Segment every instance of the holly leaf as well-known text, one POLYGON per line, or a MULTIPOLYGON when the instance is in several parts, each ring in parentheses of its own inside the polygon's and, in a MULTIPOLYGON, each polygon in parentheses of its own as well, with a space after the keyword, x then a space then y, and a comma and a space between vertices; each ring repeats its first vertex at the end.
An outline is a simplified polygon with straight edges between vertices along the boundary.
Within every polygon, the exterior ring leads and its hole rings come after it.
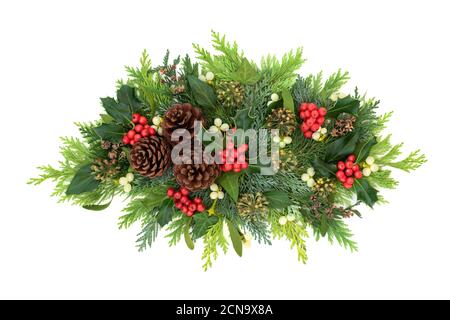
POLYGON ((261 76, 255 66, 251 64, 248 60, 249 59, 244 58, 241 64, 238 69, 234 72, 233 72, 231 76, 233 80, 237 81, 245 85, 251 85, 256 83, 261 77, 261 76))
POLYGON ((295 113, 295 107, 293 98, 289 90, 290 89, 284 89, 282 92, 282 94, 283 104, 286 109, 290 110, 295 113))
POLYGON ((346 97, 342 99, 338 99, 335 104, 335 105, 330 108, 327 112, 327 116, 333 117, 335 118, 342 113, 354 114, 354 116, 358 112, 360 105, 360 101, 356 99, 355 99, 349 95, 349 96, 346 97))
POLYGON ((189 223, 185 226, 184 231, 184 237, 186 244, 189 249, 193 250, 195 246, 191 236, 190 233, 190 223, 189 223))
POLYGON ((162 203, 158 213, 156 217, 157 219, 158 224, 162 227, 169 223, 172 219, 174 212, 173 206, 173 202, 169 199, 165 199, 162 203))
POLYGON ((341 159, 350 154, 354 152, 360 135, 359 130, 350 134, 340 138, 329 144, 326 151, 325 158, 325 162, 333 162, 341 159))
POLYGON ((219 220, 217 216, 210 216, 206 213, 198 213, 193 216, 194 221, 193 228, 193 238, 196 239, 200 238, 204 235, 205 235, 209 228, 217 223, 218 223, 219 220))
POLYGON ((253 120, 249 115, 249 108, 244 108, 236 111, 236 114, 234 118, 235 122, 237 128, 245 130, 250 129, 253 122, 253 120))
POLYGON ((373 205, 377 202, 378 198, 378 191, 369 184, 366 180, 362 179, 355 179, 354 186, 355 190, 357 194, 357 199, 367 204, 369 207, 373 208, 373 205))
POLYGON ((130 108, 127 104, 123 103, 118 103, 115 99, 110 97, 105 97, 107 98, 101 98, 102 105, 104 108, 107 114, 111 116, 116 122, 123 124, 125 124, 131 121, 132 113, 131 109, 130 108))
POLYGON ((337 170, 336 165, 331 163, 327 163, 318 158, 317 158, 312 161, 312 165, 317 172, 322 176, 328 178, 330 178, 334 176, 337 170))
POLYGON ((369 156, 371 148, 376 144, 377 144, 377 140, 374 136, 372 139, 365 141, 357 145, 355 152, 356 157, 356 161, 357 163, 365 159, 369 156))
POLYGON ((274 209, 283 209, 290 205, 291 203, 287 193, 282 191, 276 190, 272 190, 274 191, 265 192, 264 195, 269 203, 270 207, 274 209))
POLYGON ((194 97, 196 101, 200 106, 210 108, 215 108, 217 104, 217 99, 213 89, 209 85, 195 77, 190 74, 187 78, 190 87, 192 91, 194 97))
POLYGON ((91 171, 91 164, 86 164, 79 169, 72 180, 66 192, 67 195, 76 195, 88 192, 94 191, 99 186, 100 182, 97 180, 95 178, 91 171))
POLYGON ((99 126, 100 127, 93 128, 93 130, 101 139, 110 141, 115 142, 120 142, 122 138, 126 131, 122 126, 117 124, 111 123, 105 123, 99 126))
MULTIPOLYGON (((127 85, 122 85, 117 92, 117 99, 119 104, 123 104, 129 107, 129 109, 131 113, 135 113, 139 111, 142 107, 142 106, 141 102, 137 99, 134 88, 127 85)), ((132 119, 130 117, 128 120, 132 119)))
POLYGON ((216 181, 222 186, 230 197, 236 202, 237 202, 239 194, 239 178, 241 173, 237 172, 228 172, 219 177, 216 181))
POLYGON ((156 190, 147 191, 146 193, 146 197, 142 199, 141 198, 142 204, 147 208, 148 212, 157 206, 161 205, 161 203, 167 199, 168 201, 165 191, 161 189, 154 189, 156 190))
POLYGON ((228 220, 226 220, 230 235, 233 247, 238 256, 242 257, 242 249, 243 251, 242 245, 242 241, 241 236, 238 230, 232 222, 227 219, 228 220))

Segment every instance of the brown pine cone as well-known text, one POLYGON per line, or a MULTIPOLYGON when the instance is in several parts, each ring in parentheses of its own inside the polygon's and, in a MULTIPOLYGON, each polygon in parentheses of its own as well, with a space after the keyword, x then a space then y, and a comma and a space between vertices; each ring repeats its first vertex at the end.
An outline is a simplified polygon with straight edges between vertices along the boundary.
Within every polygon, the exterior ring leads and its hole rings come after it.
POLYGON ((204 125, 204 119, 201 112, 199 108, 195 107, 188 103, 182 104, 176 104, 171 107, 165 114, 163 124, 162 123, 164 137, 173 145, 177 144, 179 141, 171 141, 171 136, 173 132, 177 129, 185 129, 189 131, 191 135, 191 139, 194 135, 194 121, 201 121, 204 125))
POLYGON ((170 167, 171 161, 170 162, 171 150, 170 146, 163 138, 156 136, 149 136, 138 141, 133 147, 130 154, 131 160, 131 166, 140 174, 149 178, 155 178, 163 175, 166 170, 170 167))
POLYGON ((177 182, 180 186, 184 187, 191 191, 196 191, 206 189, 212 184, 219 175, 219 167, 215 164, 209 164, 203 163, 201 164, 184 164, 174 165, 173 172, 177 182))

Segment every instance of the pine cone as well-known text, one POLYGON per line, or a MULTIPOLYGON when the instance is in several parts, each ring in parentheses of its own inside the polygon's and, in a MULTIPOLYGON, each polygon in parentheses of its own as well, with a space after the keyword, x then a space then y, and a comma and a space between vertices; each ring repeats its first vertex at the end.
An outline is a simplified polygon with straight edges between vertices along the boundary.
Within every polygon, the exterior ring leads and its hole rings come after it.
POLYGON ((254 194, 252 193, 247 193, 242 195, 239 199, 237 205, 238 212, 240 216, 246 219, 252 220, 256 220, 260 216, 265 216, 268 211, 268 206, 269 204, 265 196, 262 193, 258 192, 254 194))
POLYGON ((336 121, 334 127, 331 132, 331 136, 334 137, 340 137, 345 135, 348 133, 353 131, 355 120, 356 122, 356 117, 354 116, 347 116, 343 118, 336 121))
POLYGON ((281 137, 290 136, 295 130, 296 126, 296 122, 295 115, 292 111, 282 107, 283 108, 278 108, 274 109, 267 119, 267 127, 270 129, 278 129, 281 137))
POLYGON ((184 187, 191 191, 197 191, 201 190, 206 189, 212 184, 219 175, 219 167, 215 164, 209 164, 205 163, 197 164, 192 163, 192 164, 183 163, 183 164, 174 165, 173 172, 177 182, 180 186, 184 187))
POLYGON ((160 176, 168 169, 171 163, 170 159, 171 153, 170 145, 163 139, 157 136, 149 136, 138 141, 133 147, 130 155, 131 159, 131 166, 140 174, 149 178, 152 178, 160 176))
POLYGON ((171 141, 171 136, 173 132, 177 129, 185 129, 189 131, 192 139, 194 135, 194 121, 201 121, 204 125, 204 119, 200 110, 188 103, 183 104, 175 104, 166 112, 162 126, 163 128, 163 134, 167 141, 173 145, 175 145, 179 142, 175 141, 171 141))
POLYGON ((244 88, 239 82, 235 81, 219 81, 216 86, 216 91, 218 99, 225 107, 239 107, 243 103, 244 97, 244 88))

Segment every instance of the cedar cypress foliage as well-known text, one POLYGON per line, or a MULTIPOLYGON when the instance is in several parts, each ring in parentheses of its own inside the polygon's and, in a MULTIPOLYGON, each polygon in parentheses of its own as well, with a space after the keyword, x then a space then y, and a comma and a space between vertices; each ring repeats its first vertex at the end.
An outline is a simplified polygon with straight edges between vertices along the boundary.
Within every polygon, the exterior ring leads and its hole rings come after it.
POLYGON ((61 158, 57 166, 39 166, 40 174, 28 182, 36 186, 50 179, 55 185, 53 196, 89 210, 105 210, 117 195, 127 201, 118 223, 119 229, 126 229, 136 224, 141 228, 135 244, 140 252, 151 246, 162 230, 171 247, 183 241, 189 249, 201 246, 204 270, 210 268, 221 252, 235 251, 240 257, 244 254, 252 240, 269 245, 276 239, 286 239, 300 261, 307 262, 307 238, 324 239, 353 251, 359 249, 345 220, 362 217, 361 204, 369 207, 387 202, 381 194, 381 189, 395 189, 400 183, 393 177, 396 170, 412 172, 427 161, 418 149, 402 157, 403 143, 392 143, 392 136, 382 134, 393 112, 378 115, 379 100, 360 95, 358 90, 342 93, 350 75, 340 69, 327 77, 321 72, 314 75, 299 74, 299 69, 305 62, 301 48, 289 51, 279 59, 273 55, 264 56, 259 64, 248 58, 236 43, 212 31, 212 51, 194 43, 196 60, 188 56, 171 59, 168 51, 159 65, 154 66, 147 51, 142 52, 138 67, 126 67, 127 79, 117 81, 117 96, 100 99, 104 110, 96 121, 77 124, 82 138, 62 137, 61 158), (262 164, 259 158, 249 160, 244 140, 229 148, 227 140, 215 142, 227 148, 224 154, 243 155, 246 164, 228 167, 226 163, 212 170, 199 170, 207 164, 188 165, 183 171, 168 158, 170 133, 178 128, 188 128, 194 136, 193 120, 200 120, 204 131, 221 132, 221 137, 228 129, 279 129, 282 134, 272 139, 281 149, 275 171, 262 164), (138 143, 153 140, 151 148, 138 143), (272 175, 261 175, 268 170, 272 175))

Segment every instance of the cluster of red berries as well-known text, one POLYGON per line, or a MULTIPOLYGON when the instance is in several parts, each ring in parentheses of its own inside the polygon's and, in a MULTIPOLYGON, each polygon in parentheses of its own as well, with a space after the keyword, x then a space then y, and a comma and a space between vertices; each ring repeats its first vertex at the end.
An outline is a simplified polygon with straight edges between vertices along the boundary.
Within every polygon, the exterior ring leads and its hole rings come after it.
POLYGON ((319 108, 315 103, 301 103, 299 110, 299 115, 303 122, 300 127, 303 133, 306 138, 312 138, 314 132, 318 131, 321 126, 325 120, 325 115, 327 114, 327 110, 323 107, 319 108))
POLYGON ((156 135, 156 130, 148 124, 148 119, 144 116, 136 113, 132 115, 132 123, 134 124, 134 128, 129 131, 123 136, 122 141, 126 146, 128 144, 133 145, 137 142, 143 137, 152 136, 156 135))
POLYGON ((202 199, 197 197, 193 199, 189 198, 189 190, 183 187, 178 190, 173 189, 175 188, 169 188, 167 191, 167 196, 174 199, 175 207, 180 210, 185 214, 190 217, 196 213, 205 211, 205 207, 202 199))
POLYGON ((354 182, 354 178, 361 179, 363 175, 360 169, 358 164, 355 164, 356 158, 355 154, 350 154, 347 158, 346 162, 340 160, 337 164, 337 170, 336 176, 338 180, 342 182, 343 186, 348 189, 352 188, 354 182))
POLYGON ((224 172, 234 171, 235 172, 239 172, 244 169, 248 169, 248 163, 246 160, 246 156, 245 154, 248 149, 248 144, 242 144, 235 148, 233 143, 229 141, 225 150, 219 151, 219 155, 222 159, 222 163, 219 168, 224 172))

